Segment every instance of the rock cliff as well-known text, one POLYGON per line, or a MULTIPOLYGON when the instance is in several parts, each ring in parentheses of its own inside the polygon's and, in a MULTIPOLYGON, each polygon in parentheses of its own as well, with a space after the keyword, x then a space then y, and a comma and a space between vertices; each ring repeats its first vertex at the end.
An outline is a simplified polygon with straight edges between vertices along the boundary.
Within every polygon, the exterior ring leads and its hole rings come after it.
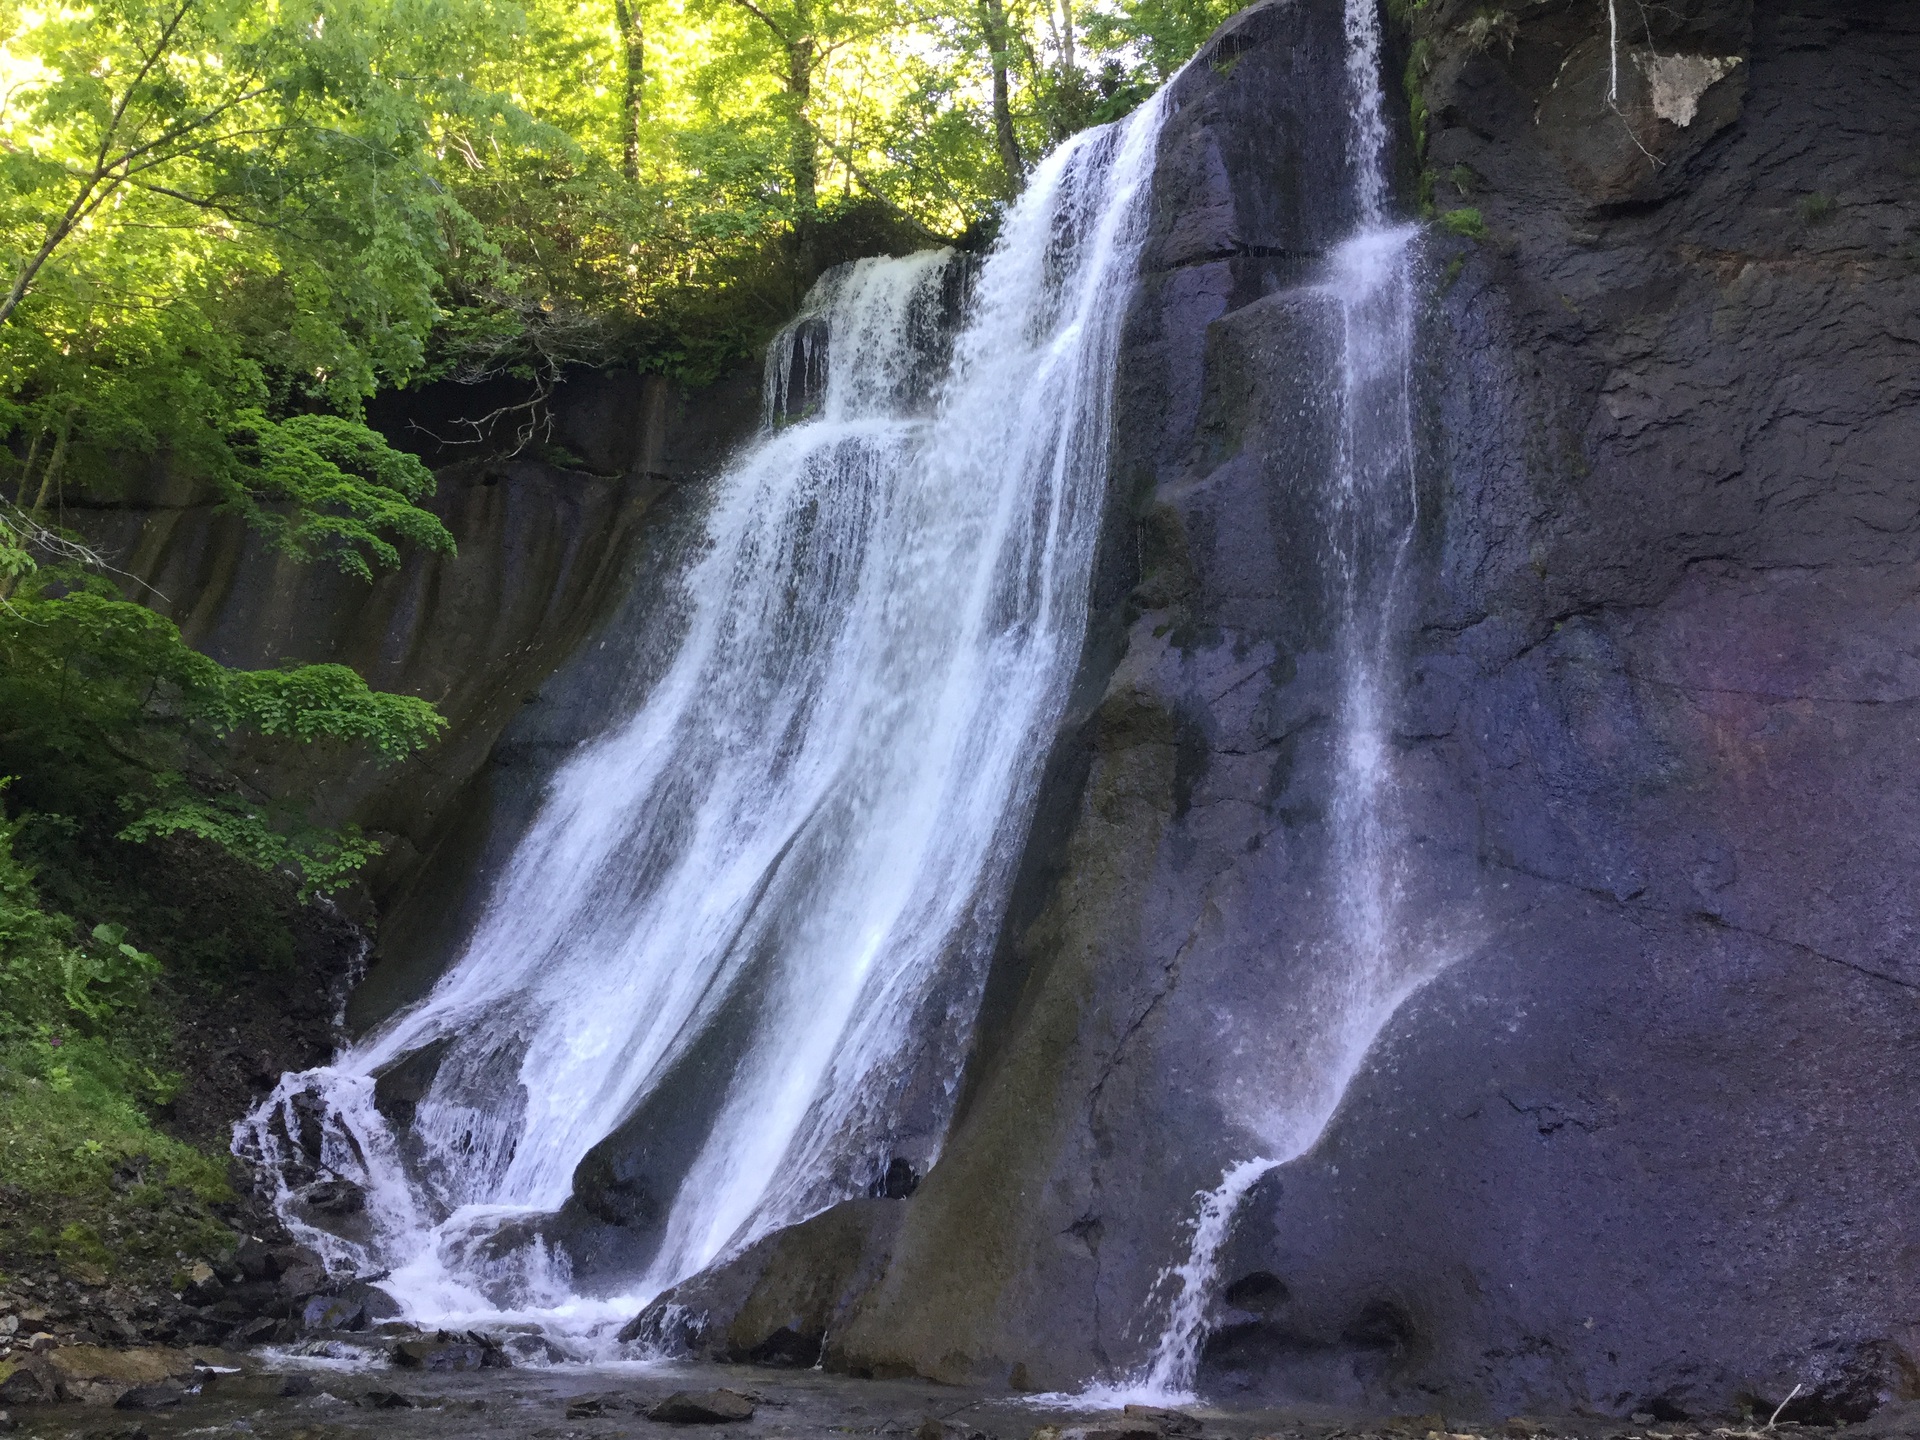
POLYGON ((526 397, 447 385, 382 398, 370 419, 435 465, 439 491, 428 503, 456 539, 457 555, 406 554, 401 566, 368 584, 322 563, 281 557, 191 481, 160 467, 134 477, 123 496, 84 496, 69 517, 123 574, 122 587, 175 619, 188 641, 225 664, 260 668, 288 660, 348 663, 375 687, 428 697, 450 721, 447 735, 423 758, 394 769, 369 763, 343 772, 336 756, 318 756, 307 770, 280 765, 255 777, 265 788, 308 793, 323 823, 358 822, 387 848, 366 877, 380 925, 372 970, 352 1001, 356 1028, 412 997, 439 972, 463 934, 491 874, 526 821, 556 752, 597 731, 633 666, 585 664, 582 651, 611 642, 625 655, 643 651, 671 627, 661 606, 648 613, 649 582, 697 485, 758 422, 758 376, 744 369, 705 390, 689 392, 654 377, 588 372, 562 385, 534 442, 515 448, 509 424, 464 446, 462 417, 526 397))
POLYGON ((1920 103, 1920 10, 1839 0, 1701 0, 1660 8, 1556 0, 1492 9, 1439 0, 1412 12, 1397 59, 1412 88, 1405 205, 1424 188, 1450 217, 1429 231, 1420 511, 1393 697, 1390 809, 1402 946, 1417 987, 1389 1014, 1355 1017, 1315 986, 1331 965, 1332 643, 1302 377, 1327 362, 1295 301, 1344 232, 1340 8, 1326 0, 1269 0, 1230 23, 1177 82, 1156 185, 1156 223, 1118 380, 1115 493, 1087 652, 998 953, 960 1113, 944 1154, 911 1199, 816 1220, 699 1291, 724 1310, 698 1344, 744 1356, 784 1329, 842 1368, 1049 1389, 1125 1375, 1151 1352, 1201 1192, 1263 1147, 1272 1097, 1324 1071, 1330 1024, 1364 1056, 1318 1141, 1247 1195, 1222 1253, 1198 1383, 1217 1399, 1322 1400, 1404 1410, 1726 1413, 1799 1395, 1788 1415, 1853 1417, 1920 1386, 1920 1258, 1909 1213, 1920 1178, 1920 986, 1912 877, 1920 863, 1920 103), (813 1227, 825 1285, 791 1280, 813 1227), (756 1274, 802 1300, 752 1302, 756 1274))

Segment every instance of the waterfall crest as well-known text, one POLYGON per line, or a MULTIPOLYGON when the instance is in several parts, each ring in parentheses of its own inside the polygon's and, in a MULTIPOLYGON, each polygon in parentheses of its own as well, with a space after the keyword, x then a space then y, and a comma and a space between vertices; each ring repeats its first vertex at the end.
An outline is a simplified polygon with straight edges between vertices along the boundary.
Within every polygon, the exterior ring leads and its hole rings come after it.
POLYGON ((901 1091, 917 1085, 943 1124, 1043 761, 1079 656, 1105 487, 1113 358, 1136 264, 1160 115, 1157 100, 1123 123, 1077 137, 1042 164, 977 275, 949 356, 939 338, 957 261, 949 251, 856 263, 826 276, 768 355, 766 434, 717 481, 700 548, 680 586, 683 640, 628 719, 562 765, 463 954, 429 995, 319 1069, 289 1076, 236 1133, 236 1148, 274 1175, 282 1215, 339 1270, 378 1276, 410 1320, 451 1325, 512 1316, 593 1338, 659 1291, 771 1229, 865 1190, 873 1162, 891 1153, 901 1091), (690 1136, 666 1169, 645 1270, 606 1280, 578 1275, 550 1225, 593 1148, 695 1072, 704 1077, 690 1136), (403 1063, 432 1072, 405 1128, 381 1112, 377 1078, 403 1063), (365 1210, 346 1225, 328 1223, 315 1190, 344 1181, 365 1191, 365 1210))

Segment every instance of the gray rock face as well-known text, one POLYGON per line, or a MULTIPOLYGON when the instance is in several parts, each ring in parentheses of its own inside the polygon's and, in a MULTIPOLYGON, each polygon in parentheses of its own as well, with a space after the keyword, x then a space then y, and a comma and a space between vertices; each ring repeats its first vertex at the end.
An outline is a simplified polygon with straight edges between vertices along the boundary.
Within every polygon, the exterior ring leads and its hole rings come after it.
POLYGON ((681 1425, 741 1422, 753 1418, 755 1406, 747 1397, 731 1390, 717 1389, 708 1391, 678 1391, 664 1398, 647 1411, 647 1417, 654 1422, 681 1425))
POLYGON ((641 1344, 653 1353, 718 1361, 788 1367, 811 1367, 822 1361, 827 1346, 886 1267, 905 1207, 883 1199, 848 1201, 806 1221, 766 1236, 732 1259, 662 1293, 618 1334, 621 1342, 641 1344))
POLYGON ((370 762, 343 773, 336 760, 286 761, 263 782, 309 799, 322 823, 355 822, 382 839, 387 851, 366 876, 382 918, 379 950, 349 1014, 358 1029, 418 995, 437 976, 471 925, 491 874, 510 851, 559 752, 602 727, 636 665, 587 662, 581 652, 602 647, 610 631, 624 651, 643 653, 672 639, 669 625, 646 605, 699 485, 758 424, 757 376, 744 369, 706 390, 686 393, 654 377, 586 372, 555 392, 549 440, 513 454, 509 424, 488 444, 435 444, 465 434, 460 418, 525 398, 508 383, 473 390, 452 384, 385 398, 372 417, 398 445, 420 447, 437 469, 438 492, 428 503, 457 541, 457 555, 406 554, 400 567, 366 583, 325 564, 281 557, 189 479, 158 466, 128 476, 124 494, 80 497, 70 519, 128 578, 127 587, 177 622, 188 642, 226 664, 268 668, 288 658, 349 664, 375 687, 429 697, 449 720, 449 731, 422 760, 395 769, 370 762))
MULTIPOLYGON (((1636 15, 1618 108, 1605 106, 1606 7, 1530 6, 1505 19, 1445 0, 1416 20, 1438 202, 1480 210, 1481 241, 1432 232, 1421 510, 1393 704, 1389 821, 1409 973, 1430 978, 1385 1019, 1340 1032, 1364 1057, 1318 1142, 1250 1193, 1221 1256, 1199 1385, 1217 1398, 1323 1400, 1404 1409, 1724 1413, 1802 1393, 1786 1416, 1852 1418, 1915 1388, 1920 1347, 1920 992, 1914 875, 1920 872, 1920 130, 1920 12, 1910 6, 1706 0, 1636 15)), ((830 1365, 1048 1388, 1126 1373, 1151 1353, 1200 1192, 1267 1144, 1271 1113, 1339 1069, 1320 978, 1341 965, 1329 905, 1334 683, 1315 453, 1297 419, 1324 354, 1295 287, 1352 219, 1341 207, 1338 5, 1310 0, 1245 13, 1179 81, 1157 186, 1157 227, 1119 378, 1116 494, 1087 658, 998 956, 964 1104, 946 1151, 910 1202, 883 1276, 827 1344, 830 1365)))

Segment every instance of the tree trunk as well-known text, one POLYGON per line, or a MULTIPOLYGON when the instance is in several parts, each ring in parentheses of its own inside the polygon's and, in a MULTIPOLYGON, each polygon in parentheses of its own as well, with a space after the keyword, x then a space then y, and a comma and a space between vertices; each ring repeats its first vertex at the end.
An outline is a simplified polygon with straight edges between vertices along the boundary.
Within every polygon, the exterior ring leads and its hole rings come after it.
POLYGON ((996 146, 1002 170, 1002 198, 1010 203, 1018 195, 1024 184, 1024 167, 1011 115, 1007 63, 1009 39, 1004 0, 979 0, 983 28, 989 47, 993 123, 996 146))
POLYGON ((639 179, 640 128, 644 104, 644 29, 634 0, 615 0, 615 14, 623 48, 624 93, 622 171, 628 180, 639 179))
POLYGON ((56 443, 43 476, 31 513, 36 516, 44 515, 50 495, 57 496, 57 488, 68 446, 68 438, 71 422, 71 410, 59 429, 56 443))
POLYGON ((788 42, 787 102, 789 113, 790 166, 793 190, 796 229, 810 228, 817 209, 817 154, 816 137, 808 114, 814 58, 814 43, 810 31, 810 6, 796 5, 796 33, 788 42))
POLYGON ((26 498, 32 472, 46 431, 38 428, 35 432, 22 467, 14 504, 16 509, 24 510, 26 506, 26 498))

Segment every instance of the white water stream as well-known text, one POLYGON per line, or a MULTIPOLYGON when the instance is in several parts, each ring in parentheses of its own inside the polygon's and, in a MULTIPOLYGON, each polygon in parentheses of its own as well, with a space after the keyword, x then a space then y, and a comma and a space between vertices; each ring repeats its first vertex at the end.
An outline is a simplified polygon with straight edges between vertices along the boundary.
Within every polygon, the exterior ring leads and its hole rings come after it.
POLYGON ((793 350, 826 335, 825 385, 811 414, 767 433, 716 484, 701 549, 681 583, 684 639, 628 720, 562 765, 464 953, 429 994, 318 1070, 287 1076, 235 1139, 278 1178, 282 1215, 337 1268, 373 1276, 422 1325, 532 1320, 585 1355, 657 1292, 764 1233, 864 1190, 875 1155, 884 1162, 896 1093, 931 1070, 948 1103, 1041 768, 1079 655, 1104 488, 1114 353, 1136 266, 1160 115, 1157 101, 1119 125, 1078 137, 1041 166, 977 277, 944 374, 933 375, 949 252, 861 262, 826 278, 769 359, 769 418, 791 401, 793 350), (645 1273, 586 1284, 546 1230, 590 1150, 653 1098, 691 1056, 723 1056, 645 1273), (398 1133, 374 1103, 377 1076, 433 1045, 444 1051, 408 1128, 398 1133), (366 1209, 343 1225, 315 1212, 313 1184, 361 1186, 366 1209))
POLYGON ((1324 548, 1338 678, 1335 775, 1329 812, 1331 937, 1312 987, 1308 1025, 1290 1042, 1312 1058, 1247 1124, 1260 1138, 1261 1154, 1228 1166, 1218 1187, 1199 1196, 1186 1258, 1161 1277, 1169 1296, 1165 1321, 1147 1365, 1117 1385, 1099 1385, 1084 1398, 1167 1405, 1191 1403, 1217 1285, 1219 1260, 1241 1202, 1264 1175, 1305 1153, 1320 1136, 1383 1026, 1404 1001, 1446 964, 1447 953, 1414 940, 1400 921, 1390 723, 1397 692, 1395 656, 1405 568, 1417 518, 1414 370, 1417 226, 1391 222, 1387 170, 1391 141, 1384 113, 1378 0, 1345 0, 1346 77, 1357 231, 1331 253, 1322 277, 1298 295, 1300 315, 1330 328, 1341 362, 1328 382, 1338 431, 1326 498, 1324 548))

